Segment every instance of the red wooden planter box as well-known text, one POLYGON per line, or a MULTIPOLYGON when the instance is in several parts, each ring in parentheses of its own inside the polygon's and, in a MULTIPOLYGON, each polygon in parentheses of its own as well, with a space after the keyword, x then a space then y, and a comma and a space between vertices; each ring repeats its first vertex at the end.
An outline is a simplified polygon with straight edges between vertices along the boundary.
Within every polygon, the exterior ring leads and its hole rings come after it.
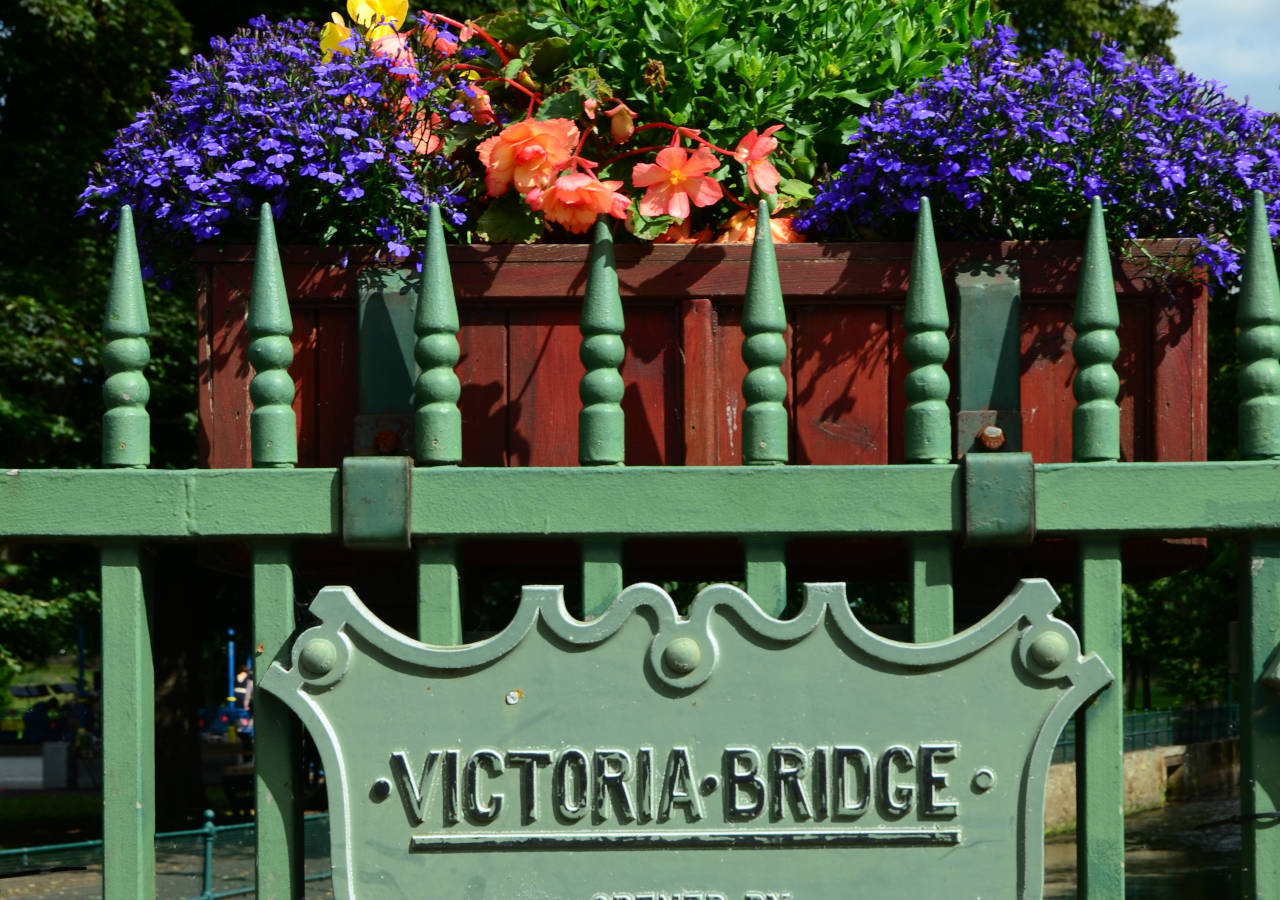
MULTIPOLYGON (((464 465, 576 465, 579 359, 578 302, 585 282, 586 245, 458 246, 450 250, 460 321, 464 465)), ((625 308, 627 455, 628 464, 737 464, 740 460, 741 306, 750 249, 748 245, 619 245, 616 254, 625 308)), ((881 464, 903 460, 903 310, 911 248, 906 244, 780 245, 777 254, 789 323, 787 374, 792 421, 792 462, 799 464, 881 464)), ((1202 284, 1185 284, 1173 292, 1148 284, 1133 265, 1118 265, 1122 454, 1125 460, 1203 460, 1206 453, 1207 293, 1202 284)), ((335 466, 355 450, 358 267, 342 268, 333 253, 286 248, 282 259, 293 311, 300 466, 335 466)), ((1081 249, 1077 242, 1038 244, 945 244, 939 247, 950 292, 957 262, 1018 260, 1021 278, 1021 397, 1023 445, 1039 462, 1070 461, 1073 374, 1071 318, 1081 249)), ((230 250, 200 256, 200 422, 203 464, 215 468, 250 466, 246 311, 251 281, 252 251, 230 250)), ((1176 253, 1176 241, 1148 244, 1154 254, 1176 253)))

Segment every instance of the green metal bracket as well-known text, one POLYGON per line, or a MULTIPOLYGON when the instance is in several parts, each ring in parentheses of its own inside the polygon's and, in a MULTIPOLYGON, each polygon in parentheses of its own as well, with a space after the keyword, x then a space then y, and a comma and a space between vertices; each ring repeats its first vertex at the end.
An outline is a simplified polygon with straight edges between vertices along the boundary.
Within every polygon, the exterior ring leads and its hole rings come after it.
POLYGON ((957 272, 958 311, 959 401, 955 433, 956 457, 985 449, 1021 450, 1019 313, 1020 309, 1020 273, 1016 260, 1000 263, 985 263, 972 270, 957 272))
POLYGON ((417 371, 414 356, 415 337, 416 285, 410 283, 401 272, 391 271, 383 273, 372 273, 362 281, 357 308, 357 414, 355 426, 355 452, 361 456, 412 453, 414 379, 417 371))
POLYGON ((965 538, 966 545, 1029 545, 1035 538, 1035 470, 1031 453, 978 453, 967 453, 964 458, 965 538))
POLYGON ((410 548, 410 503, 413 462, 411 456, 391 457, 351 457, 344 459, 342 469, 342 520, 344 546, 353 549, 406 550, 410 548))

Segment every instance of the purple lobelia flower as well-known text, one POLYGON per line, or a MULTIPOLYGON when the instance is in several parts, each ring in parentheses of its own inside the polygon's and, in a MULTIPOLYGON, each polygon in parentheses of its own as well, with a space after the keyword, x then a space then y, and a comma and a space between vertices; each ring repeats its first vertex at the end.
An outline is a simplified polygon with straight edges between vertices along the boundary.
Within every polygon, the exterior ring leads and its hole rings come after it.
POLYGON ((324 59, 318 27, 299 21, 271 22, 259 16, 229 39, 214 38, 209 55, 196 57, 187 69, 170 73, 167 91, 123 130, 90 176, 80 211, 113 222, 120 204, 132 205, 140 243, 151 250, 212 240, 268 202, 281 225, 282 240, 379 242, 391 257, 404 257, 425 229, 429 204, 438 202, 451 223, 465 224, 464 204, 479 186, 469 171, 449 158, 451 134, 470 125, 464 94, 435 48, 412 43, 412 67, 378 54, 354 36, 348 52, 324 59))
POLYGON ((1108 225, 1116 238, 1189 237, 1199 244, 1196 259, 1217 286, 1231 286, 1239 270, 1238 249, 1246 213, 1244 201, 1254 188, 1265 192, 1273 220, 1280 220, 1280 119, 1227 98, 1219 87, 1156 59, 1132 62, 1114 45, 1100 44, 1096 58, 1083 62, 1052 51, 1038 60, 1021 59, 1012 30, 998 26, 973 44, 968 54, 910 92, 895 94, 867 114, 851 136, 849 159, 820 189, 811 208, 798 217, 796 227, 814 237, 837 238, 870 233, 890 239, 909 236, 920 196, 930 196, 938 237, 957 239, 1040 239, 1082 237, 1089 199, 1098 195, 1106 205, 1108 225))

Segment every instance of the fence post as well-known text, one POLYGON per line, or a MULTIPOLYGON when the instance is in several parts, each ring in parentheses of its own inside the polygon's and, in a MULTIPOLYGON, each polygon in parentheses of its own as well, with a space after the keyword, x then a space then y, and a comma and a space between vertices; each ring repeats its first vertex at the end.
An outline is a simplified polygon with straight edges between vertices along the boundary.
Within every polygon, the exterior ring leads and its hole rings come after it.
MULTIPOLYGON (((1082 646, 1085 652, 1097 653, 1113 674, 1114 682, 1077 716, 1078 897, 1093 900, 1124 897, 1123 747, 1124 743, 1122 645, 1122 571, 1119 539, 1103 537, 1080 540, 1078 578, 1082 646)), ((1073 386, 1077 404, 1073 414, 1073 460, 1104 465, 1119 461, 1118 377, 1113 366, 1119 351, 1119 315, 1100 199, 1093 198, 1073 322, 1076 334, 1072 352, 1079 368, 1073 386)))
MULTIPOLYGON (((624 394, 624 383, 619 370, 625 357, 625 346, 622 337, 625 325, 623 307, 619 291, 612 237, 606 218, 602 215, 595 225, 589 256, 586 287, 580 318, 580 358, 585 370, 579 388, 581 406, 578 423, 578 455, 581 466, 622 466, 625 461, 625 419, 621 404, 624 394)), ((620 540, 607 538, 584 541, 582 548, 582 590, 583 619, 591 619, 603 613, 623 588, 622 547, 620 540)))
POLYGON ((203 826, 203 857, 202 890, 201 900, 208 900, 213 896, 212 883, 213 875, 212 870, 213 866, 214 844, 216 837, 216 828, 214 824, 215 812, 207 808, 204 812, 205 822, 203 826))
MULTIPOLYGON (((134 900, 155 895, 154 665, 152 656, 150 611, 143 585, 141 551, 137 540, 105 544, 101 551, 101 591, 103 636, 104 896, 107 900, 134 900)), ((122 208, 105 320, 103 362, 108 375, 103 387, 103 466, 115 468, 145 468, 149 463, 149 418, 145 408, 150 388, 142 372, 150 357, 146 341, 149 332, 141 274, 130 207, 122 208)))
MULTIPOLYGON (((416 463, 421 466, 457 466, 462 460, 461 416, 457 403, 462 389, 454 369, 461 355, 457 336, 460 324, 438 204, 430 205, 428 231, 423 253, 423 276, 415 314, 415 359, 421 370, 414 385, 415 426, 414 442, 416 463)), ((462 631, 457 542, 449 540, 427 538, 415 541, 418 569, 418 636, 423 642, 445 645, 462 643, 462 631)))
MULTIPOLYGON (((947 404, 951 384, 944 366, 950 351, 947 333, 949 320, 928 197, 921 198, 903 320, 907 331, 904 350, 911 367, 904 386, 908 402, 904 425, 905 460, 909 463, 942 464, 952 462, 951 414, 947 404)), ((911 631, 914 642, 937 641, 950 636, 954 629, 952 565, 950 537, 915 537, 910 544, 912 575, 911 631)))
MULTIPOLYGON (((250 384, 252 460, 255 468, 291 468, 297 463, 296 421, 292 406, 294 387, 288 368, 293 359, 291 319, 270 207, 262 204, 248 320, 250 361, 256 371, 250 384)), ((302 873, 299 727, 284 703, 261 691, 255 697, 254 721, 255 799, 257 851, 256 883, 259 900, 299 900, 303 891, 302 873)), ((294 593, 290 546, 286 543, 261 541, 252 545, 253 617, 256 668, 259 675, 275 660, 285 660, 294 626, 294 593)))
MULTIPOLYGON (((1245 897, 1272 896, 1280 882, 1280 829, 1274 821, 1264 823, 1261 817, 1274 817, 1280 807, 1280 696, 1263 682, 1280 664, 1280 534, 1255 534, 1242 541, 1243 582, 1242 611, 1243 636, 1239 663, 1241 720, 1242 892, 1245 897)), ((1254 191, 1238 311, 1238 351, 1242 365, 1239 377, 1239 442, 1243 460, 1280 460, 1280 293, 1264 195, 1254 191)))

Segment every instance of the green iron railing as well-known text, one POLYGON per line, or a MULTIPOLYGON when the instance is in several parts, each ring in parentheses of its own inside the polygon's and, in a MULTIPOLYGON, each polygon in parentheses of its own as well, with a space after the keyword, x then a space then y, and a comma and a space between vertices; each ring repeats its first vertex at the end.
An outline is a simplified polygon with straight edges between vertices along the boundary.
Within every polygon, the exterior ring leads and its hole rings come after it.
MULTIPOLYGON (((1027 455, 975 453, 953 463, 946 370, 948 318, 927 203, 922 206, 904 319, 909 362, 904 466, 788 466, 783 373, 786 319, 768 228, 757 231, 744 312, 743 467, 625 467, 620 382, 621 310, 608 230, 595 230, 584 309, 578 468, 461 469, 457 377, 457 318, 438 215, 433 215, 416 318, 416 468, 404 468, 400 521, 371 522, 343 503, 344 472, 353 480, 359 468, 296 470, 289 309, 269 211, 263 210, 249 312, 253 470, 148 471, 146 312, 129 211, 122 214, 106 324, 103 471, 12 471, 0 475, 0 539, 81 539, 101 545, 103 622, 105 819, 104 886, 106 900, 134 900, 155 895, 153 670, 148 599, 143 587, 143 543, 162 540, 249 539, 258 669, 287 658, 295 621, 291 546, 298 541, 345 538, 348 547, 411 544, 418 568, 418 638, 439 645, 459 642, 458 544, 467 538, 568 538, 582 545, 582 616, 601 613, 622 586, 622 543, 634 537, 734 537, 744 544, 746 591, 775 616, 786 605, 786 541, 808 536, 906 539, 910 547, 913 640, 941 640, 953 631, 952 546, 1000 535, 1004 511, 1041 536, 1071 538, 1077 545, 1076 593, 1083 650, 1100 655, 1116 679, 1078 718, 1079 897, 1123 897, 1121 543, 1126 536, 1235 535, 1243 544, 1240 675, 1243 807, 1244 896, 1257 896, 1280 882, 1280 702, 1277 654, 1280 633, 1280 294, 1262 197, 1255 195, 1239 314, 1241 461, 1119 464, 1118 315, 1099 202, 1093 204, 1075 314, 1074 463, 1033 465, 1027 455), (966 483, 981 474, 1017 483, 1005 510, 983 509, 966 483)), ((261 695, 256 713, 257 896, 296 899, 302 892, 302 818, 296 778, 298 726, 274 697, 261 695)))
MULTIPOLYGON (((182 895, 181 900, 220 900, 224 898, 248 896, 255 892, 253 872, 254 823, 246 823, 218 826, 214 824, 215 813, 206 809, 202 828, 155 834, 158 861, 164 864, 169 896, 182 895), (180 879, 184 882, 199 882, 200 893, 187 895, 175 883, 180 879), (219 850, 223 859, 218 865, 219 850)), ((87 869, 104 862, 103 839, 0 850, 0 879, 5 879, 87 869)), ((328 814, 315 814, 304 817, 305 844, 308 848, 307 859, 319 864, 309 867, 317 869, 304 875, 305 882, 318 882, 331 878, 328 866, 328 814)))
MULTIPOLYGON (((1180 709, 1158 709, 1125 713, 1123 744, 1125 752, 1155 748, 1191 744, 1237 737, 1240 732, 1240 706, 1234 703, 1220 706, 1180 709)), ((1076 757, 1075 722, 1068 724, 1056 745, 1052 759, 1053 763, 1074 762, 1076 757)))

